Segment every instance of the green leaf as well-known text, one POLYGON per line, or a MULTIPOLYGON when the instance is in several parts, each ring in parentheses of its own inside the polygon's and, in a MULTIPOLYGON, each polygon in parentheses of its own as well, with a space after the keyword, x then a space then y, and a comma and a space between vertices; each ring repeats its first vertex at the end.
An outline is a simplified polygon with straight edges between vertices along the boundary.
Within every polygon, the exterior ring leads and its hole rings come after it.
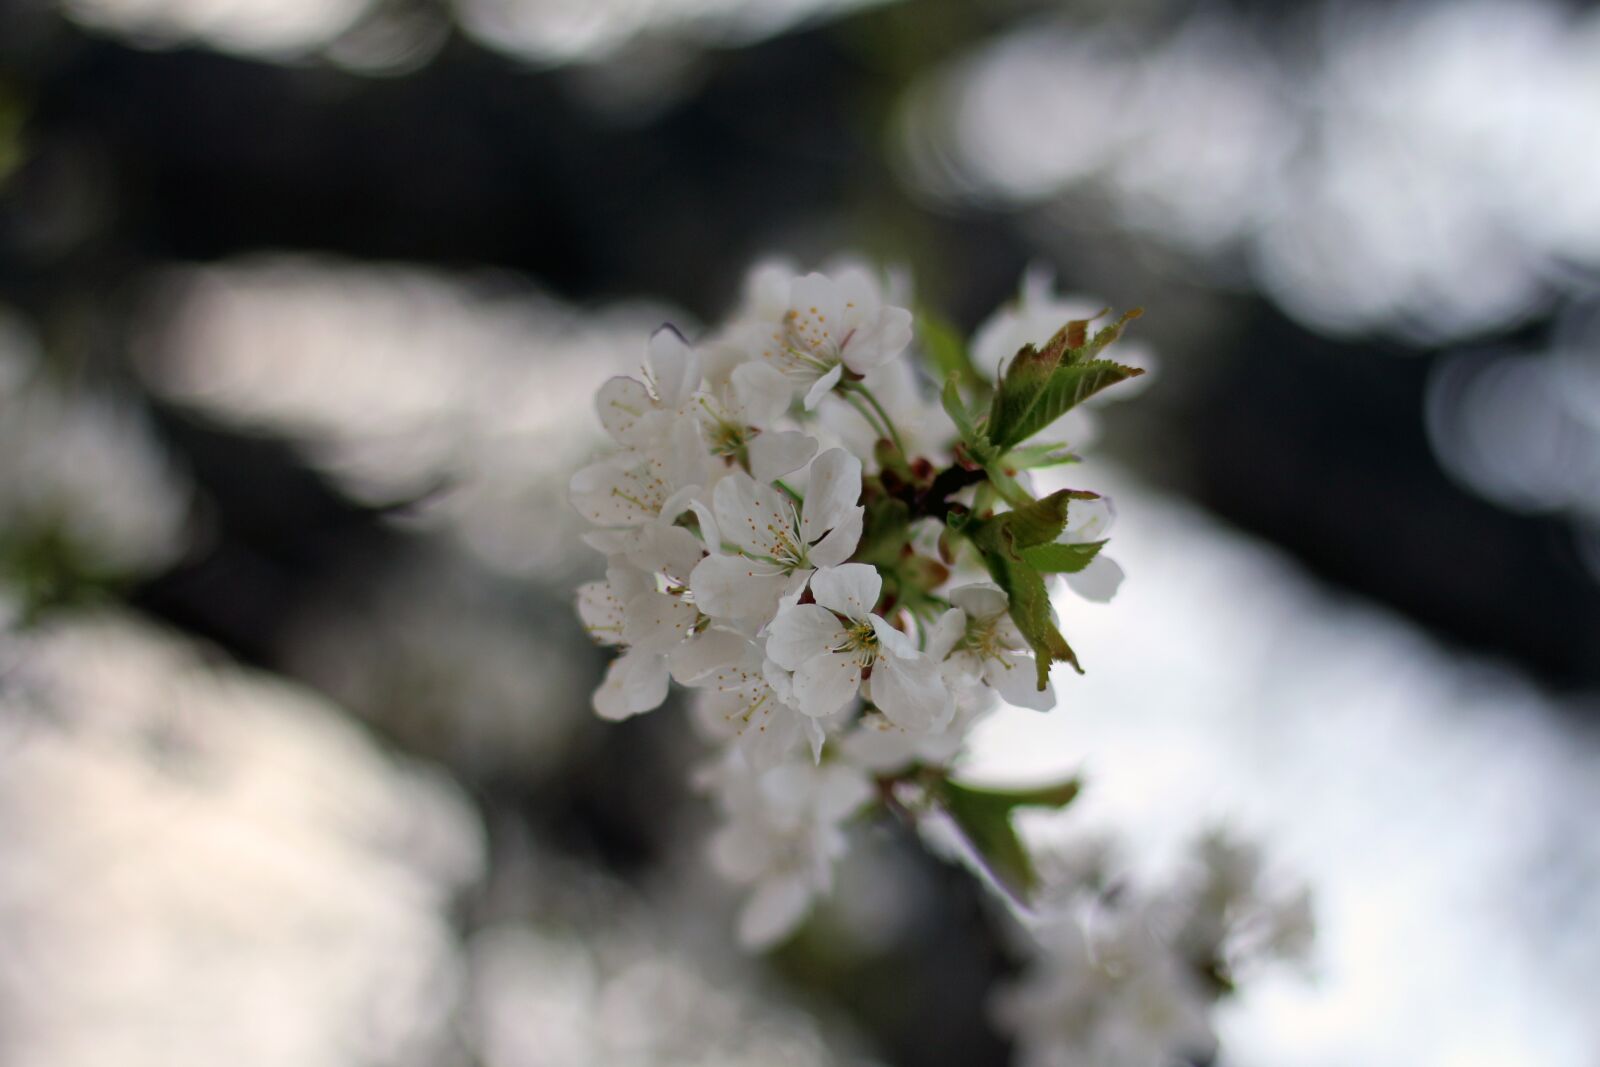
POLYGON ((1038 469, 1080 462, 1082 458, 1057 443, 1017 447, 1003 457, 1002 463, 1007 467, 1019 470, 1038 469))
POLYGON ((1099 494, 1076 490, 1060 490, 1040 500, 1031 502, 998 516, 996 520, 1008 529, 1017 548, 1024 549, 1054 541, 1062 532, 1066 523, 1070 501, 1074 499, 1097 499, 1099 494))
POLYGON ((939 791, 945 809, 996 881, 1016 898, 1024 901, 1037 885, 1037 875, 1031 859, 1012 822, 1012 815, 1017 807, 1041 807, 1059 809, 1075 800, 1082 786, 1075 779, 1038 788, 1019 790, 994 790, 945 781, 939 791))
POLYGON ((1024 559, 1042 573, 1077 573, 1086 568, 1107 542, 1103 541, 1068 544, 1054 543, 1030 547, 1023 550, 1024 559))
POLYGON ((980 799, 985 803, 1002 804, 1008 808, 1025 807, 1059 809, 1073 802, 1082 791, 1082 782, 1078 777, 1072 777, 1062 781, 1021 788, 998 788, 946 781, 946 788, 956 790, 968 796, 980 799))
POLYGON ((1024 547, 1047 543, 1058 535, 1064 523, 1067 502, 1073 491, 1063 491, 1023 509, 971 524, 966 530, 996 584, 1008 594, 1011 617, 1035 654, 1038 690, 1046 688, 1051 661, 1065 661, 1083 673, 1075 653, 1056 626, 1051 613, 1048 592, 1042 573, 1023 556, 1024 547), (1020 524, 1026 546, 1019 543, 1017 528, 1020 524))
POLYGON ((941 395, 942 405, 956 427, 968 451, 976 462, 986 465, 994 458, 995 453, 985 433, 977 427, 971 414, 961 397, 958 382, 959 374, 952 373, 946 379, 941 395))
POLYGON ((1042 350, 1026 345, 1008 364, 991 403, 987 432, 993 447, 1005 452, 1042 430, 1079 403, 1106 388, 1141 374, 1143 370, 1092 358, 1118 337, 1127 323, 1143 312, 1135 308, 1085 341, 1087 323, 1078 320, 1065 325, 1042 350))

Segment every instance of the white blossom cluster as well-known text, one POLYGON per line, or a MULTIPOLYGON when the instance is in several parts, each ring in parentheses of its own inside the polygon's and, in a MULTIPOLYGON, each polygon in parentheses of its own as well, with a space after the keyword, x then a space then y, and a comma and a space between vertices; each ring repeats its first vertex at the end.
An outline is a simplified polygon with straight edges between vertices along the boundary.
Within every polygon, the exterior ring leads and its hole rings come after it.
MULTIPOLYGON (((742 307, 730 322, 694 344, 669 325, 651 335, 641 375, 608 380, 597 395, 598 415, 617 450, 572 476, 569 499, 592 527, 585 540, 607 557, 606 577, 578 589, 578 611, 591 636, 618 651, 592 701, 600 716, 616 721, 659 707, 673 680, 694 691, 697 726, 722 748, 702 780, 727 818, 711 849, 718 870, 751 890, 738 926, 745 944, 764 947, 788 935, 830 885, 833 862, 846 845, 841 824, 909 767, 947 765, 974 723, 1000 701, 1044 711, 1055 703, 1028 642, 1009 612, 1008 593, 985 575, 981 560, 956 548, 940 514, 908 515, 886 532, 884 500, 898 470, 927 481, 935 470, 955 469, 957 429, 916 373, 913 317, 874 274, 853 264, 823 275, 763 265, 751 274, 742 307)), ((1056 539, 1065 546, 1102 541, 1113 514, 1109 502, 1083 493, 1056 539)), ((980 334, 1043 345, 1064 323, 1022 337, 1039 316, 1026 307, 1004 309, 980 334)), ((1122 577, 1115 564, 1099 556, 1068 578, 1092 599, 1108 600, 1122 577)), ((955 506, 1005 511, 1003 502, 976 500, 969 483, 952 494, 955 506)), ((1029 299, 1054 299, 1033 286, 1029 299)))
POLYGON ((1153 893, 1112 874, 1110 848, 1100 839, 1051 856, 1039 911, 1031 924, 1031 962, 1019 981, 1000 991, 993 1004, 997 1022, 1016 1038, 1020 1067, 1162 1067, 1179 1062, 1209 1062, 1218 1046, 1211 1019, 1214 1003, 1231 991, 1239 976, 1273 962, 1304 964, 1314 930, 1309 895, 1304 888, 1284 888, 1268 878, 1258 849, 1214 832, 1197 842, 1190 875, 1153 893))

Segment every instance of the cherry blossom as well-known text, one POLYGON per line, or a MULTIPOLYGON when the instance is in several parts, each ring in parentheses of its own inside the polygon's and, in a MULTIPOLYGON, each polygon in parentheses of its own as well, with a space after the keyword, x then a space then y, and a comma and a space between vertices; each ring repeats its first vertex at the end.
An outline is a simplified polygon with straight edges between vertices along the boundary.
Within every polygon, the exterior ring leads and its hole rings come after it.
POLYGON ((729 881, 750 887, 750 894, 739 915, 737 926, 740 941, 749 948, 763 948, 778 942, 794 930, 818 896, 831 890, 834 863, 847 847, 842 822, 871 798, 872 788, 864 773, 843 764, 788 763, 762 772, 751 767, 734 753, 705 777, 728 819, 709 843, 711 863, 729 881))
POLYGON ((795 388, 804 391, 804 408, 810 410, 850 372, 860 376, 892 359, 907 347, 912 337, 911 312, 885 303, 879 286, 865 270, 847 267, 835 277, 814 273, 789 281, 770 271, 757 289, 757 318, 736 332, 736 342, 754 357, 781 372, 795 388))
POLYGON ((953 713, 953 702, 940 677, 936 664, 903 633, 872 611, 881 591, 882 579, 873 567, 863 564, 847 564, 817 571, 810 582, 815 603, 787 605, 769 627, 767 655, 782 668, 793 672, 795 704, 807 715, 826 717, 848 704, 869 677, 871 700, 893 724, 922 732, 942 728, 953 713))
POLYGON ((858 458, 838 448, 825 451, 811 462, 805 499, 799 504, 785 492, 738 471, 717 483, 712 506, 717 529, 731 552, 714 553, 698 564, 690 577, 690 587, 703 610, 716 617, 768 621, 784 597, 799 594, 816 568, 844 563, 856 549, 861 534, 864 511, 860 504, 861 464, 858 458))
POLYGON ((943 659, 945 676, 953 685, 967 679, 985 684, 1011 705, 1045 711, 1054 706, 1055 695, 1051 686, 1038 690, 1035 657, 1008 612, 1007 593, 990 583, 977 583, 952 590, 948 595, 953 608, 938 620, 929 653, 938 653, 943 659))

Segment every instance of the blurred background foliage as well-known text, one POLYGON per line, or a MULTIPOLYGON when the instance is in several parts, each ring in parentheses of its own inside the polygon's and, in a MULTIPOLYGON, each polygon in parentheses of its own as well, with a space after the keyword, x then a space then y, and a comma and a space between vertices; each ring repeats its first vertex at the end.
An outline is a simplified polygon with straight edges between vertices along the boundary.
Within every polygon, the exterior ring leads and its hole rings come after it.
MULTIPOLYGON (((318 692, 368 724, 368 743, 445 770, 466 792, 440 804, 482 836, 483 856, 426 867, 459 950, 439 950, 456 1015, 353 1057, 264 1062, 711 1062, 707 1034, 746 1033, 748 1062, 820 1062, 869 1050, 893 1063, 999 1063, 981 992, 1013 965, 972 885, 884 828, 879 865, 846 885, 895 887, 819 917, 765 976, 820 1024, 739 1000, 749 964, 718 955, 722 985, 684 987, 671 1012, 724 1020, 662 1035, 660 1004, 695 968, 662 945, 717 924, 687 842, 704 818, 682 784, 696 753, 661 716, 603 729, 585 711, 598 664, 566 606, 587 561, 562 497, 566 474, 598 444, 587 399, 602 379, 635 367, 652 325, 711 323, 731 306, 748 265, 775 251, 810 266, 845 248, 911 271, 916 299, 971 330, 1035 268, 1107 305, 1147 307, 1136 334, 1160 359, 1156 386, 1104 416, 1089 454, 1176 509, 1150 548, 1181 575, 1211 558, 1190 540, 1251 535, 1290 598, 1361 597, 1430 643, 1430 707, 1448 708, 1476 670, 1517 679, 1504 737, 1592 737, 1600 641, 1600 10, 1553 0, 1315 3, 771 0, 23 0, 0 7, 0 558, 24 616, 44 618, 46 647, 90 647, 109 623, 50 623, 49 605, 132 613, 318 692), (579 1032, 586 996, 624 1022, 579 1032)), ((12 991, 16 1063, 70 1062, 49 1024, 67 1002, 12 991)), ((1226 625, 1142 650, 1156 671, 1171 656, 1230 659, 1226 625)), ((22 896, 12 929, 55 929, 40 896, 22 896)), ((1427 751, 1470 727, 1444 716, 1411 743, 1427 751)), ((1390 622, 1359 615, 1353 641, 1391 640, 1390 622)), ((1561 974, 1582 976, 1600 955, 1587 941, 1561 974)), ((1271 615, 1247 588, 1225 611, 1271 615)), ((1594 886, 1584 866, 1538 884, 1594 886)), ((1577 803, 1555 789, 1541 821, 1577 803)), ((1317 697, 1283 704, 1310 723, 1317 697)), ((169 1036, 141 1046, 176 1063, 169 1036)), ((1387 720, 1369 742, 1400 743, 1387 720)))

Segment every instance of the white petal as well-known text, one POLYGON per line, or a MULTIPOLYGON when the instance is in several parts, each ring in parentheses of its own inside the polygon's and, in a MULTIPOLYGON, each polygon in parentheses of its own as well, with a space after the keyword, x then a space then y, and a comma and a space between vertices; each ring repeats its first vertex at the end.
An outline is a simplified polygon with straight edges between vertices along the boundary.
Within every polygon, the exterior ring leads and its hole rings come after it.
POLYGON ((769 870, 775 861, 773 836, 760 823, 753 821, 737 821, 719 828, 707 844, 708 858, 714 870, 724 878, 734 883, 747 884, 756 882, 769 870))
POLYGON ((816 787, 816 810, 819 817, 826 821, 835 823, 848 817, 871 799, 873 792, 872 784, 858 769, 839 763, 832 763, 821 770, 816 787))
POLYGON ((834 567, 819 569, 811 578, 811 590, 818 605, 854 619, 863 620, 870 614, 881 592, 882 579, 873 565, 847 563, 834 567))
POLYGON ((654 412, 654 403, 645 385, 635 379, 626 377, 614 377, 602 385, 596 396, 596 409, 603 427, 612 438, 625 445, 637 444, 643 437, 642 431, 646 416, 654 412))
POLYGON ((577 591, 577 610, 586 631, 598 642, 605 645, 617 645, 623 641, 624 604, 606 582, 596 581, 582 584, 577 591))
POLYGON ((692 685, 713 678, 718 674, 732 669, 741 662, 750 643, 743 635, 712 627, 677 647, 670 656, 670 668, 673 679, 684 685, 692 685))
POLYGON ((823 397, 827 395, 841 379, 843 371, 843 364, 836 364, 810 387, 805 396, 803 405, 806 411, 814 410, 823 397))
POLYGON ((842 321, 851 329, 875 322, 883 309, 883 301, 878 283, 869 272, 857 265, 836 271, 834 276, 843 305, 840 312, 842 321))
POLYGON ((888 656, 879 658, 875 664, 871 684, 871 700, 892 723, 914 732, 927 732, 941 728, 949 722, 954 710, 952 696, 946 688, 938 670, 926 657, 919 654, 911 657, 888 656))
POLYGON ((688 507, 696 518, 699 528, 699 538, 706 550, 713 554, 720 554, 722 550, 721 534, 711 506, 699 499, 689 501, 688 507))
POLYGON ((750 312, 759 318, 775 320, 780 318, 789 305, 791 287, 796 277, 796 272, 787 260, 769 260, 756 264, 747 274, 743 289, 743 299, 750 312))
POLYGON ((1088 600, 1099 603, 1109 602, 1113 598, 1124 578, 1123 569, 1113 560, 1100 553, 1081 572, 1063 575, 1068 585, 1074 592, 1088 600))
POLYGON ((805 735, 809 743, 813 756, 814 764, 820 764, 820 758, 826 739, 826 732, 818 719, 808 716, 803 716, 799 719, 805 726, 805 735))
POLYGON ((766 431, 757 435, 749 444, 749 456, 752 476, 759 482, 772 482, 802 468, 816 453, 819 443, 809 435, 799 431, 766 431))
POLYGON ((892 625, 880 616, 874 614, 868 616, 879 644, 880 656, 891 655, 902 658, 921 655, 915 644, 909 636, 892 625))
POLYGON ((964 635, 967 622, 967 614, 961 608, 951 608, 941 615, 928 631, 926 653, 931 660, 937 663, 945 660, 964 635))
POLYGON ((608 561, 606 572, 606 580, 617 597, 624 605, 634 597, 642 593, 655 591, 656 587, 654 576, 637 568, 624 558, 614 557, 608 561))
POLYGON ((1094 499, 1071 501, 1068 511, 1067 528, 1057 540, 1066 543, 1083 543, 1106 540, 1115 521, 1115 508, 1111 497, 1102 496, 1094 499))
POLYGON ((864 374, 888 362, 905 349, 912 336, 912 316, 908 310, 885 306, 877 322, 858 330, 841 354, 844 364, 857 374, 864 374))
POLYGON ((860 503, 862 467, 860 459, 841 448, 831 448, 818 455, 810 464, 810 474, 801 515, 801 535, 808 544, 814 542, 843 519, 848 510, 860 503))
POLYGON ((985 660, 983 673, 985 681, 998 693, 1005 702, 1014 706, 1043 711, 1050 710, 1056 704, 1053 689, 1048 683, 1043 691, 1038 690, 1036 659, 1030 655, 1017 653, 985 660))
POLYGON ((839 288, 833 280, 821 273, 811 273, 793 281, 790 291, 789 310, 792 316, 789 320, 790 327, 803 345, 812 350, 836 351, 843 338, 843 301, 839 288))
MULTIPOLYGON (((774 616, 798 604, 806 591, 810 578, 816 572, 809 568, 800 568, 791 573, 779 599, 777 609, 773 614, 774 616)), ((764 636, 764 627, 758 629, 758 635, 764 636)))
POLYGON ((782 611, 773 621, 767 631, 766 655, 780 666, 788 670, 796 670, 809 659, 830 651, 839 646, 845 639, 844 627, 831 612, 816 604, 797 604, 782 611))
POLYGON ((976 583, 953 589, 948 596, 952 604, 965 610, 969 616, 975 619, 986 620, 1006 612, 1008 605, 1008 598, 1005 592, 997 586, 990 583, 976 583))
POLYGON ((709 484, 708 477, 711 467, 711 459, 702 437, 700 420, 691 414, 670 417, 670 428, 664 435, 664 444, 654 446, 650 457, 671 491, 688 486, 709 484))
POLYGON ((759 483, 743 472, 736 472, 718 482, 713 494, 714 513, 721 536, 749 555, 771 557, 776 555, 778 536, 796 537, 793 510, 785 495, 771 486, 759 483))
POLYGON ((833 567, 845 563, 854 553, 860 541, 864 522, 864 507, 858 505, 848 510, 843 517, 824 538, 809 550, 808 559, 819 567, 833 567))
POLYGON ((738 922, 738 936, 742 946, 751 950, 760 950, 773 946, 794 931, 809 911, 813 892, 807 880, 799 874, 788 874, 761 882, 741 910, 738 922))
POLYGON ((636 530, 624 529, 596 529, 586 531, 580 535, 584 543, 596 551, 609 557, 631 551, 637 543, 636 530))
POLYGON ((801 713, 815 717, 824 717, 839 711, 857 694, 861 679, 861 668, 851 656, 841 654, 829 653, 815 656, 801 664, 794 674, 794 693, 801 713))
POLYGON ((685 403, 700 384, 701 376, 698 356, 683 336, 672 326, 666 325, 657 329, 649 339, 648 358, 662 404, 669 409, 677 409, 685 403))
POLYGON ((702 543, 694 534, 681 527, 652 523, 641 529, 639 538, 627 557, 630 563, 649 574, 662 573, 680 582, 687 578, 704 554, 702 543))
POLYGON ((731 385, 737 409, 736 415, 746 425, 764 429, 789 409, 793 391, 793 385, 783 374, 767 364, 752 362, 737 366, 731 374, 731 385))
POLYGON ((963 688, 981 683, 983 679, 985 661, 969 649, 960 649, 948 656, 941 666, 941 675, 947 686, 954 693, 963 688))
POLYGON ((593 707, 602 718, 618 720, 658 707, 665 699, 668 689, 668 674, 665 656, 631 649, 611 663, 602 682, 593 695, 593 707))
POLYGON ((600 526, 636 526, 655 518, 667 495, 663 483, 651 472, 650 468, 635 457, 619 457, 582 468, 574 474, 569 484, 569 497, 573 505, 585 519, 600 526))
POLYGON ((658 592, 648 592, 630 599, 625 609, 623 634, 625 643, 640 650, 659 653, 669 652, 683 641, 698 618, 696 607, 681 598, 658 592))
POLYGON ((764 622, 776 612, 779 600, 787 590, 788 576, 774 567, 736 555, 707 556, 691 572, 689 583, 697 605, 705 614, 718 618, 764 622))

